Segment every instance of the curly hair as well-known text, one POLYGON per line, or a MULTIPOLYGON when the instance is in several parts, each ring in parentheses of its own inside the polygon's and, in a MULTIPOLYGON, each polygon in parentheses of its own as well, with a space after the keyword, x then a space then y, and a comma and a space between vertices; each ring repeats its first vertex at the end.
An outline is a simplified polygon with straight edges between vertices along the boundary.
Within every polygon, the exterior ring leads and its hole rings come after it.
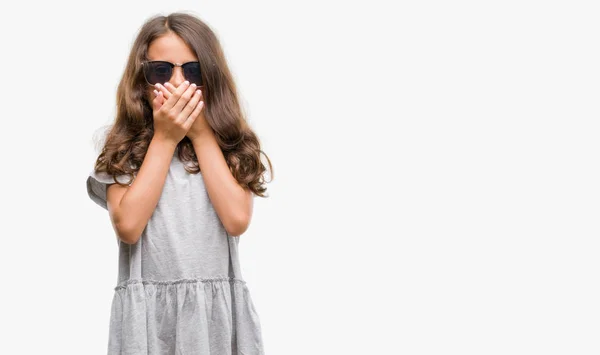
MULTIPOLYGON (((161 36, 173 33, 180 37, 196 55, 200 64, 203 85, 204 115, 209 125, 213 130, 217 141, 232 174, 240 185, 251 190, 256 196, 267 197, 264 176, 266 169, 260 158, 261 153, 265 155, 272 175, 272 166, 269 158, 261 149, 258 137, 249 126, 240 105, 234 80, 226 62, 222 48, 214 32, 202 21, 195 16, 187 13, 177 12, 167 16, 157 15, 147 20, 141 28, 134 42, 123 74, 117 89, 116 102, 116 117, 106 135, 101 152, 96 160, 95 167, 96 172, 106 172, 114 177, 116 183, 120 183, 115 177, 119 175, 134 175, 140 168, 154 134, 154 127, 152 107, 145 94, 148 86, 142 73, 142 62, 148 60, 147 55, 150 43, 161 36)), ((192 162, 184 167, 189 173, 198 174, 200 167, 191 140, 186 136, 177 144, 177 155, 182 162, 192 162)))

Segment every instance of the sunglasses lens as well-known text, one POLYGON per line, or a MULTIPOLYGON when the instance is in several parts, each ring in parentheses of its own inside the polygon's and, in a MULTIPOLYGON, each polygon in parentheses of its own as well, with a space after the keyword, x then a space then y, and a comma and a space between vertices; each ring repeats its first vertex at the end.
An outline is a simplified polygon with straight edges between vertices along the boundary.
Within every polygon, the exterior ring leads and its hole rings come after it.
POLYGON ((145 77, 147 81, 151 84, 161 83, 162 84, 170 80, 172 73, 172 67, 167 63, 161 63, 159 62, 153 63, 152 62, 145 65, 144 72, 145 77))
POLYGON ((201 86, 202 82, 200 66, 199 62, 190 62, 192 63, 188 63, 183 66, 184 74, 185 78, 191 83, 193 83, 197 85, 197 86, 201 86))

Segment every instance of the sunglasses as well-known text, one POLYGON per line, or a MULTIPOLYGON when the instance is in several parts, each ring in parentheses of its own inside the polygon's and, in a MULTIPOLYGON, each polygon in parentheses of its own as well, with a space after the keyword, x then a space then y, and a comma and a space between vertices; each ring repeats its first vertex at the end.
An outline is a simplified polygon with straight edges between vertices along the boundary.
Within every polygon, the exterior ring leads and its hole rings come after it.
POLYGON ((199 86, 202 86, 202 80, 200 67, 200 63, 197 61, 188 62, 183 64, 176 63, 172 63, 165 61, 144 61, 142 64, 144 76, 147 83, 151 85, 154 85, 158 83, 163 84, 169 81, 172 76, 173 72, 175 66, 181 67, 183 71, 183 74, 186 80, 199 86))

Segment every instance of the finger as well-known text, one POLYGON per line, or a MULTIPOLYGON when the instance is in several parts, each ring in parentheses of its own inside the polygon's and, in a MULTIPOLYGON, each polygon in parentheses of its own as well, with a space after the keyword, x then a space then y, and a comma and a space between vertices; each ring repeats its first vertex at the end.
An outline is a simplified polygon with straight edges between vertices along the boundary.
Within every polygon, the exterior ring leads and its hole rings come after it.
POLYGON ((192 97, 187 104, 183 109, 180 114, 178 118, 178 120, 185 122, 185 121, 190 115, 193 111, 197 105, 201 98, 201 90, 196 90, 193 95, 192 97))
POLYGON ((155 90, 154 89, 155 97, 152 101, 152 106, 155 111, 159 109, 164 101, 163 95, 162 92, 157 92, 159 91, 155 90))
MULTIPOLYGON (((188 120, 192 119, 195 120, 200 114, 200 113, 204 107, 204 101, 200 101, 196 106, 194 110, 191 115, 190 115, 188 120)), ((187 120, 186 123, 187 125, 187 120)))
POLYGON ((185 129, 183 130, 189 131, 191 127, 195 121, 197 117, 198 116, 190 115, 183 124, 182 127, 185 129))
POLYGON ((168 82, 166 82, 164 86, 167 90, 168 93, 170 94, 174 92, 177 88, 170 83, 168 82))
MULTIPOLYGON (((180 85, 172 94, 166 101, 163 107, 164 107, 165 110, 170 110, 174 108, 175 108, 175 106, 179 101, 183 94, 185 93, 189 86, 189 83, 190 82, 186 81, 180 85)), ((180 111, 183 104, 187 102, 187 100, 185 100, 185 102, 179 105, 178 109, 175 111, 179 112, 180 111)))
POLYGON ((159 107, 163 105, 165 100, 164 95, 165 94, 160 93, 160 98, 159 95, 159 91, 157 90, 153 90, 155 100, 158 97, 158 105, 159 107))
POLYGON ((193 112, 189 116, 183 125, 183 127, 187 130, 189 130, 195 121, 199 116, 200 112, 201 112, 204 105, 204 101, 200 101, 196 106, 196 107, 193 112))
MULTIPOLYGON (((194 84, 190 84, 187 82, 189 84, 183 84, 179 87, 188 85, 184 88, 185 90, 181 95, 176 104, 173 106, 172 111, 178 115, 176 121, 181 123, 185 122, 186 117, 180 115, 181 112, 187 104, 191 98, 195 91, 196 85, 194 84)), ((178 87, 177 91, 180 89, 178 87)))
POLYGON ((172 94, 172 90, 173 92, 175 89, 172 85, 167 82, 165 85, 162 85, 158 83, 156 85, 157 89, 163 92, 163 95, 166 100, 168 100, 172 94))

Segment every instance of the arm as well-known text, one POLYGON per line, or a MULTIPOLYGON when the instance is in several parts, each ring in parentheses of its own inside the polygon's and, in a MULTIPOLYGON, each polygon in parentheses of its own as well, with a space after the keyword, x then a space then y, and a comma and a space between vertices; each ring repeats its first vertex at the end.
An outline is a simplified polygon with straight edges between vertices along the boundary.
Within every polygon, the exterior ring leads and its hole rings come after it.
POLYGON ((133 183, 129 186, 122 186, 118 184, 110 184, 107 189, 107 205, 112 225, 119 239, 128 244, 135 244, 139 239, 158 203, 176 146, 173 142, 153 138, 148 147, 148 151, 133 183))
POLYGON ((233 236, 239 236, 247 230, 251 219, 253 203, 253 195, 251 190, 243 188, 232 175, 225 159, 212 130, 205 130, 200 136, 192 141, 209 197, 219 217, 228 233, 233 236))

